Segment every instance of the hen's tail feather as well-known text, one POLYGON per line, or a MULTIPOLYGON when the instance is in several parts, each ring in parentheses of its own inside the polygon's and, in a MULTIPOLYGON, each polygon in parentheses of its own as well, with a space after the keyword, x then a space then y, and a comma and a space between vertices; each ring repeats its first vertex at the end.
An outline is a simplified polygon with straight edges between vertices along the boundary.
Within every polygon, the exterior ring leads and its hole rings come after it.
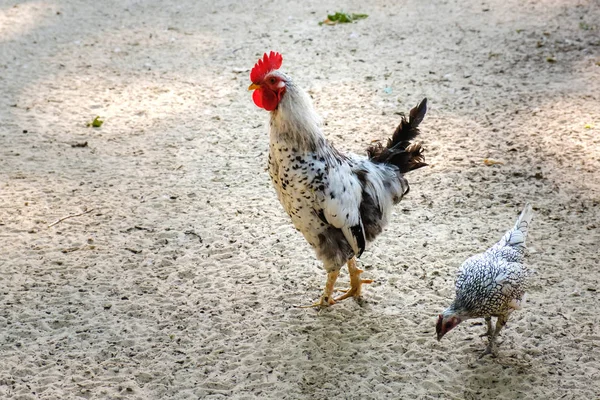
POLYGON ((527 203, 525 207, 519 216, 513 229, 509 230, 504 236, 499 243, 500 247, 509 246, 521 249, 525 248, 525 245, 530 224, 533 216, 533 212, 531 204, 527 203))
POLYGON ((525 244, 530 224, 533 216, 533 212, 531 204, 527 203, 517 220, 515 225, 513 231, 520 233, 522 237, 521 240, 512 240, 512 236, 508 243, 511 244, 521 244, 522 242, 523 247, 525 244))
POLYGON ((427 110, 427 100, 425 97, 417 106, 410 110, 408 120, 403 115, 400 123, 392 136, 387 142, 385 147, 379 143, 367 148, 367 153, 370 160, 376 162, 396 165, 402 173, 426 166, 421 144, 410 142, 420 134, 418 127, 425 115, 427 110))

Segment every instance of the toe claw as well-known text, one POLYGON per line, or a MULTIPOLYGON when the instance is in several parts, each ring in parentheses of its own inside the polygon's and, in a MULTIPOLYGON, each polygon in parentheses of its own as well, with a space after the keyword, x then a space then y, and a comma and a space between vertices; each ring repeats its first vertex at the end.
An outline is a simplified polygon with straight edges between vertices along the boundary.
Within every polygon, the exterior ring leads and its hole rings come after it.
POLYGON ((320 300, 310 305, 300 306, 296 306, 296 308, 316 308, 320 310, 328 307, 331 305, 335 304, 336 300, 330 297, 326 299, 323 295, 320 300))

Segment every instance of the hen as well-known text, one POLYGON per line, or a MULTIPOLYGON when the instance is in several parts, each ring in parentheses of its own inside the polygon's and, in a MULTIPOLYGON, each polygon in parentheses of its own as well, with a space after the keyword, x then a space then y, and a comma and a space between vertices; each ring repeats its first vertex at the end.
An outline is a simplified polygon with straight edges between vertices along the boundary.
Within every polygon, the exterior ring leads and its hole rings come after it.
POLYGON ((481 356, 494 352, 494 342, 512 312, 521 308, 524 303, 528 280, 531 271, 522 264, 524 256, 526 239, 532 215, 532 206, 528 203, 518 218, 514 228, 508 231, 499 242, 485 252, 471 257, 464 262, 458 272, 456 280, 456 297, 452 304, 439 316, 436 328, 438 340, 462 321, 473 318, 485 318, 487 326, 487 331, 483 336, 489 336, 489 342, 485 351, 481 356), (492 330, 491 317, 497 317, 496 328, 492 330))
POLYGON ((293 82, 291 78, 278 70, 283 62, 280 53, 270 52, 257 62, 250 74, 253 101, 259 107, 271 112, 268 171, 281 203, 291 218, 295 228, 301 232, 321 260, 328 275, 323 295, 314 307, 324 307, 349 297, 359 298, 361 294, 361 284, 373 282, 359 278, 362 271, 356 267, 356 257, 360 257, 366 246, 380 233, 388 222, 392 207, 410 190, 403 173, 425 166, 421 144, 410 143, 419 133, 418 126, 426 112, 426 99, 410 111, 409 119, 404 118, 385 147, 380 144, 367 149, 368 157, 340 153, 325 138, 320 128, 319 119, 307 94, 293 82), (347 262, 351 287, 337 299, 333 299, 333 289, 341 268, 347 262))

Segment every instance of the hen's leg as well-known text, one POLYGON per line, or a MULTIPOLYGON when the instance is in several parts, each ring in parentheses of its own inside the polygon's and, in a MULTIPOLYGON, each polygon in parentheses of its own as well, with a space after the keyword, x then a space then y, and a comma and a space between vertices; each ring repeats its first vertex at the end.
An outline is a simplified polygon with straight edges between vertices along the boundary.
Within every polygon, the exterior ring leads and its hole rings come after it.
POLYGON ((501 330, 505 325, 509 316, 500 315, 497 320, 495 329, 493 333, 489 338, 488 346, 487 346, 485 351, 481 354, 480 358, 488 354, 495 355, 495 341, 501 330))
POLYGON ((480 337, 484 337, 486 336, 491 337, 493 333, 492 325, 491 321, 491 317, 485 317, 486 324, 487 326, 487 330, 485 334, 480 335, 480 337))
POLYGON ((373 282, 372 280, 368 279, 360 279, 360 274, 364 271, 356 267, 356 262, 355 257, 352 257, 347 263, 350 276, 350 289, 346 290, 345 294, 335 299, 335 301, 340 301, 345 299, 349 297, 353 297, 356 299, 360 298, 361 292, 362 284, 369 284, 373 282))
POLYGON ((335 283, 339 275, 339 269, 338 271, 328 272, 326 285, 323 294, 318 302, 308 306, 302 306, 299 308, 323 308, 335 304, 333 296, 333 291, 335 283))

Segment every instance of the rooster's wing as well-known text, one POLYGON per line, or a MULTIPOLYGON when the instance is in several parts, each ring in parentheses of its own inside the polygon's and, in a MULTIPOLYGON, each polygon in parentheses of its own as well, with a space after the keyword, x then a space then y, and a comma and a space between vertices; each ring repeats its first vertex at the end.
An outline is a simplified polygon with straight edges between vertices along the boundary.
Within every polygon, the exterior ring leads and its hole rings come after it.
POLYGON ((346 239, 351 246, 356 256, 360 257, 366 246, 366 239, 360 213, 360 204, 362 200, 362 188, 358 179, 347 166, 339 166, 341 167, 331 170, 328 178, 328 185, 323 194, 323 216, 329 224, 342 231, 346 239))

